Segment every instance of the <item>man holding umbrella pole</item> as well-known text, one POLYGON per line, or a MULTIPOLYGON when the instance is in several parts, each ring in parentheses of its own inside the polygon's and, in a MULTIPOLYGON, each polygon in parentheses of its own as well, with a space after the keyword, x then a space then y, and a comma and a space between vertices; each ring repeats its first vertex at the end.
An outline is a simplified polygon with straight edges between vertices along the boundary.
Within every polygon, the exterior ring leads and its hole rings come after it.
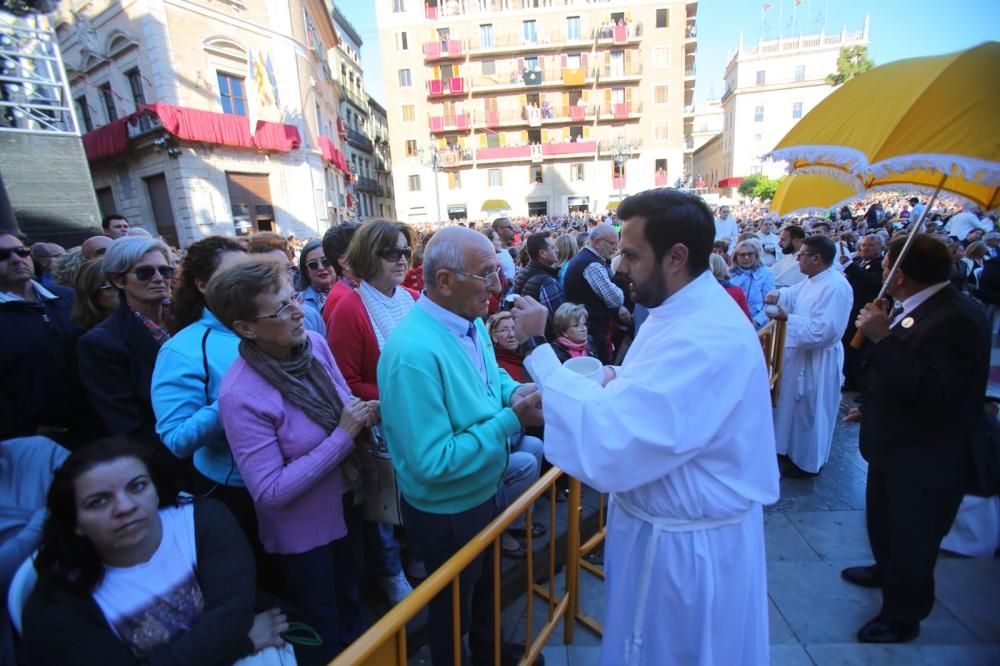
POLYGON ((968 486, 971 461, 971 440, 983 424, 984 399, 989 365, 989 338, 987 322, 977 306, 948 283, 952 261, 947 246, 927 234, 917 234, 904 253, 905 237, 890 242, 883 264, 886 292, 893 297, 897 306, 888 314, 876 304, 866 304, 856 319, 857 330, 872 342, 862 351, 860 411, 849 418, 861 420, 860 449, 869 466, 866 493, 867 529, 875 564, 844 569, 841 576, 850 583, 882 589, 882 606, 878 615, 859 630, 858 641, 873 643, 900 643, 917 637, 920 623, 929 615, 934 603, 934 570, 940 543, 949 530, 968 486))

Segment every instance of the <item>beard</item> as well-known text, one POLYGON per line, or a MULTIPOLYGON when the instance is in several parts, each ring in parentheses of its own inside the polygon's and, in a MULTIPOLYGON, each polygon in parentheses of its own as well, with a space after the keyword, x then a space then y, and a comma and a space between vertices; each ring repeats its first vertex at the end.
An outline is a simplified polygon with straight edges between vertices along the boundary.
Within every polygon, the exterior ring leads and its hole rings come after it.
POLYGON ((788 244, 790 245, 781 248, 783 256, 784 255, 790 255, 794 253, 795 251, 794 247, 792 244, 788 244))
POLYGON ((667 290, 665 282, 661 274, 654 273, 649 279, 643 282, 630 281, 630 294, 633 302, 648 308, 654 308, 662 304, 667 298, 667 290))

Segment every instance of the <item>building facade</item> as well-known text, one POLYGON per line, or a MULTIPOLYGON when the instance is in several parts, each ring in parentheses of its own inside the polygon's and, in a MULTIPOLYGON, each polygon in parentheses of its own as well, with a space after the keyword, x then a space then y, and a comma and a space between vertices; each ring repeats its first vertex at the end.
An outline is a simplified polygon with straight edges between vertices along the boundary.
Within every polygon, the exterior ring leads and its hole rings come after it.
POLYGON ((375 203, 376 213, 379 218, 394 220, 398 219, 395 207, 391 168, 391 151, 388 126, 388 117, 385 109, 373 98, 369 95, 368 100, 370 112, 370 135, 374 145, 375 158, 374 165, 374 175, 376 188, 375 203))
POLYGON ((728 62, 725 75, 726 89, 722 97, 723 122, 719 152, 710 163, 699 159, 693 170, 704 174, 719 173, 715 185, 722 189, 738 186, 742 178, 755 173, 777 178, 786 172, 785 163, 765 160, 760 157, 770 151, 800 119, 835 89, 825 81, 826 76, 837 72, 836 62, 841 48, 868 45, 868 21, 866 17, 863 29, 858 32, 843 31, 833 35, 822 33, 761 42, 752 46, 745 46, 741 43, 728 62))
POLYGON ((305 237, 320 236, 329 225, 348 218, 346 194, 351 179, 337 131, 338 99, 330 55, 336 44, 329 0, 78 0, 62 3, 54 20, 84 138, 101 214, 118 213, 179 247, 209 235, 268 230, 305 237), (262 120, 251 133, 248 115, 262 120))
POLYGON ((563 214, 614 208, 622 195, 673 183, 685 170, 685 126, 690 127, 693 109, 696 2, 657 0, 610 0, 598 3, 581 0, 394 0, 376 5, 384 70, 397 210, 400 220, 426 224, 445 219, 480 219, 503 209, 518 214, 563 214))

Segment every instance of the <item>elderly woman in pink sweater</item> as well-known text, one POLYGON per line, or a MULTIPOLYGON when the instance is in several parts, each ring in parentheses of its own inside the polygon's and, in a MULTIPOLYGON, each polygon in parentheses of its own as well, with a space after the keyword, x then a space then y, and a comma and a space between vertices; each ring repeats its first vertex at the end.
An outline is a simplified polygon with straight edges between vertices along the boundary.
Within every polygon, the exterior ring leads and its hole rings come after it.
POLYGON ((378 401, 364 402, 352 397, 323 337, 304 329, 302 308, 282 266, 266 257, 245 262, 215 274, 205 294, 212 312, 241 338, 239 356, 223 379, 218 408, 234 458, 255 504, 263 548, 276 556, 286 580, 286 592, 323 639, 323 660, 330 660, 361 633, 358 583, 363 563, 360 511, 354 504, 365 473, 364 459, 356 452, 355 441, 362 429, 379 421, 378 401))

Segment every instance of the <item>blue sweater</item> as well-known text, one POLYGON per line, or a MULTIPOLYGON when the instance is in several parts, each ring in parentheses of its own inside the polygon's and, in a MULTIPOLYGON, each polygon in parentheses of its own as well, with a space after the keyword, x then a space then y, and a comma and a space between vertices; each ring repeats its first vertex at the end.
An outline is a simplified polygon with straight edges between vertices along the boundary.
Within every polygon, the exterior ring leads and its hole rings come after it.
POLYGON ((217 483, 242 487, 244 483, 233 459, 218 412, 218 397, 222 379, 238 355, 239 338, 221 322, 205 307, 201 319, 181 330, 161 347, 152 376, 152 403, 156 418, 156 430, 162 442, 180 459, 193 455, 194 465, 199 472, 217 483))
POLYGON ((484 385, 479 373, 456 338, 425 309, 416 306, 393 332, 382 351, 377 371, 384 428, 401 492, 409 504, 422 511, 439 514, 452 514, 467 510, 484 502, 496 493, 508 463, 508 437, 520 431, 520 423, 509 406, 511 394, 520 385, 498 367, 485 327, 479 319, 475 324, 486 367, 489 389, 484 385))

